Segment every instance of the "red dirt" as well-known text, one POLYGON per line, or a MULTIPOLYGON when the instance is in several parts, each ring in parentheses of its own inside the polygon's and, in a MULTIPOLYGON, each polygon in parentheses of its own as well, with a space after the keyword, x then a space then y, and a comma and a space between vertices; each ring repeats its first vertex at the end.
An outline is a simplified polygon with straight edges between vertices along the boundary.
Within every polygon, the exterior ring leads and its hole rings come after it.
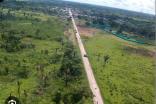
POLYGON ((78 29, 81 36, 85 36, 90 37, 94 36, 98 31, 98 29, 85 27, 78 26, 78 29))

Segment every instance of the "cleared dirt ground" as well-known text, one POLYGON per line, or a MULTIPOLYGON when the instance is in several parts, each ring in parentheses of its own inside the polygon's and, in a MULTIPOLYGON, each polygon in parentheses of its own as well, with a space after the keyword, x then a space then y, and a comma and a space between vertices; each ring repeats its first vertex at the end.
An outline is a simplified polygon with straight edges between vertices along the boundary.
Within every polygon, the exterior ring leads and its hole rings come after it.
POLYGON ((81 36, 92 37, 93 36, 101 30, 99 30, 94 28, 84 27, 85 26, 81 27, 83 26, 78 26, 78 30, 79 30, 81 36))

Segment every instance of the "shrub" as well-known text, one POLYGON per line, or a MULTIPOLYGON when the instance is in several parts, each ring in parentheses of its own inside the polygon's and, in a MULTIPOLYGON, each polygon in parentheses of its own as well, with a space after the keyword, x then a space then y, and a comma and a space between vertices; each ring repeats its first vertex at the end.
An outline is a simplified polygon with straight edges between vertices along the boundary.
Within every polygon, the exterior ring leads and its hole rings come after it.
POLYGON ((24 66, 22 68, 18 69, 16 75, 21 78, 27 78, 29 74, 29 70, 24 66))
POLYGON ((2 36, 2 40, 3 42, 1 44, 1 48, 3 48, 8 52, 15 52, 20 50, 21 40, 20 42, 21 37, 18 36, 13 34, 13 33, 10 32, 9 34, 3 34, 2 36))

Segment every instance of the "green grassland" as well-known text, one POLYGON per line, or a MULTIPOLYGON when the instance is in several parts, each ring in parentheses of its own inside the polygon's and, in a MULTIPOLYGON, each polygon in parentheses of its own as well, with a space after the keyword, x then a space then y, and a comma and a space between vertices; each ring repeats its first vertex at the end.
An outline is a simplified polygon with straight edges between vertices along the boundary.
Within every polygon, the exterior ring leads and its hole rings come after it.
MULTIPOLYGON (((46 15, 42 13, 35 13, 28 11, 15 11, 13 10, 9 13, 14 16, 6 18, 1 22, 0 37, 0 42, 1 46, 0 51, 0 104, 3 104, 5 100, 10 94, 17 97, 21 100, 22 104, 82 104, 92 104, 91 95, 87 80, 85 76, 82 64, 78 57, 80 57, 79 52, 74 45, 74 51, 77 55, 75 59, 78 63, 77 70, 80 70, 81 74, 76 78, 72 80, 68 81, 68 85, 65 85, 64 79, 62 76, 58 76, 59 71, 62 66, 64 58, 65 51, 69 50, 63 45, 68 43, 68 38, 64 36, 64 30, 66 21, 60 21, 57 17, 46 15), (6 38, 12 38, 9 42, 4 39, 6 38), (16 46, 12 45, 12 41, 16 46), (23 14, 25 12, 27 16, 23 14), (11 35, 13 37, 8 37, 11 35), (4 44, 7 48, 3 46, 4 44), (14 38, 16 40, 12 40, 14 38)), ((7 9, 0 9, 2 14, 8 14, 7 9)), ((69 78, 71 76, 67 74, 69 78)))
POLYGON ((146 46, 135 43, 129 42, 116 37, 108 33, 104 32, 98 32, 96 36, 89 38, 83 38, 84 43, 94 72, 102 94, 105 102, 105 104, 154 104, 155 92, 154 82, 155 80, 155 65, 154 56, 152 50, 154 50, 154 47, 150 46, 146 46))

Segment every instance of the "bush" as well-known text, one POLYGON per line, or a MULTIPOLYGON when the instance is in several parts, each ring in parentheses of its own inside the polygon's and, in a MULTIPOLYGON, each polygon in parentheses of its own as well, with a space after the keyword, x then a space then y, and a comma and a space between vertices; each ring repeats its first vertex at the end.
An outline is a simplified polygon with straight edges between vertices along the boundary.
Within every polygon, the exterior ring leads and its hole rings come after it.
POLYGON ((72 43, 68 42, 65 47, 65 50, 62 62, 62 64, 59 71, 58 75, 64 79, 66 83, 76 78, 79 78, 80 77, 82 72, 81 67, 80 65, 81 61, 72 43))
POLYGON ((9 68, 7 67, 3 68, 0 70, 0 75, 8 75, 9 73, 9 68))
POLYGON ((56 104, 60 104, 61 98, 62 96, 60 91, 56 91, 58 92, 55 92, 53 100, 56 104))
POLYGON ((29 71, 24 65, 22 68, 18 69, 16 75, 18 76, 16 77, 24 78, 28 78, 29 72, 29 71))
POLYGON ((13 34, 13 33, 10 32, 9 34, 3 34, 2 36, 2 40, 3 42, 1 44, 1 48, 3 48, 8 52, 15 52, 20 50, 21 40, 20 42, 21 37, 18 36, 13 34))

